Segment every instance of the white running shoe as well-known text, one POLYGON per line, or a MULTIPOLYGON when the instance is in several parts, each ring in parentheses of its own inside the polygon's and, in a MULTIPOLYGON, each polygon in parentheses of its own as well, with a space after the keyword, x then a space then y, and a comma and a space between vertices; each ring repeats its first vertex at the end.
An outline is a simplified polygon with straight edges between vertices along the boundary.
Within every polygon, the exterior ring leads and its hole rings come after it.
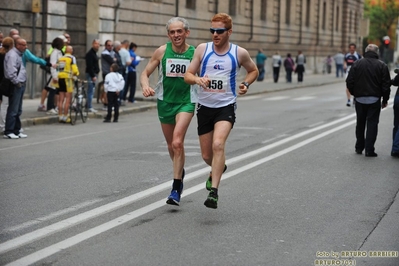
POLYGON ((95 113, 98 111, 93 108, 89 108, 88 111, 88 112, 95 113))
POLYGON ((27 138, 27 135, 22 133, 19 133, 18 136, 20 138, 27 138))
POLYGON ((47 112, 46 113, 46 114, 51 115, 58 115, 58 112, 54 109, 52 109, 47 112))
POLYGON ((17 139, 20 137, 16 135, 13 133, 9 133, 11 134, 4 135, 3 138, 8 139, 17 139))

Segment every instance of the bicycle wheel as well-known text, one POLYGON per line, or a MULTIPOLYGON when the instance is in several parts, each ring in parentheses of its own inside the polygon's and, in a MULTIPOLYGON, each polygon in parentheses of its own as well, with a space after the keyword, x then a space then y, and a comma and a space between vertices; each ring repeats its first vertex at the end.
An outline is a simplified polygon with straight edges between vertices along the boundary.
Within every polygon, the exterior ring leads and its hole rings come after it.
POLYGON ((76 95, 75 95, 72 100, 70 107, 70 120, 71 125, 75 125, 79 113, 78 109, 79 111, 78 103, 76 95))
POLYGON ((81 118, 83 123, 85 123, 87 120, 88 116, 87 99, 86 91, 84 90, 83 89, 82 96, 83 96, 81 100, 81 107, 82 107, 80 111, 81 118))

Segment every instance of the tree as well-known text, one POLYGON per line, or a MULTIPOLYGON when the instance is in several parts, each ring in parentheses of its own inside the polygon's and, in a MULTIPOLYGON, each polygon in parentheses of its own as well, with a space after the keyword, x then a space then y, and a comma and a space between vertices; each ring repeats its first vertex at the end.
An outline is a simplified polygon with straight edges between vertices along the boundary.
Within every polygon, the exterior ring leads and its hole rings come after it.
POLYGON ((383 36, 391 36, 391 40, 394 34, 399 15, 399 0, 365 0, 365 17, 369 18, 370 22, 368 41, 376 43, 381 43, 383 36))

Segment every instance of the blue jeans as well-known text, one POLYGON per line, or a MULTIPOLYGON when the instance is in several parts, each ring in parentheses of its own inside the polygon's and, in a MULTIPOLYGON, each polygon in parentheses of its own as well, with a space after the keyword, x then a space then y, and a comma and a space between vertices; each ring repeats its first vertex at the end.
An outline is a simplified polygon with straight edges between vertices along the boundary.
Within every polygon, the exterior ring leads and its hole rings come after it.
POLYGON ((336 64, 336 77, 339 77, 339 72, 341 73, 341 77, 343 77, 344 70, 343 69, 343 64, 336 64))
MULTIPOLYGON (((88 73, 86 73, 86 78, 88 83, 87 96, 87 106, 85 106, 89 109, 92 108, 92 101, 95 89, 95 82, 92 81, 92 79, 88 73)), ((97 78, 97 75, 96 76, 97 78)))
POLYGON ((20 117, 22 113, 22 105, 23 97, 25 89, 25 85, 19 88, 15 86, 14 85, 14 90, 13 94, 9 99, 9 105, 7 111, 5 127, 5 131, 4 133, 5 135, 13 133, 16 135, 18 135, 21 128, 21 124, 20 117))
POLYGON ((394 112, 394 122, 393 135, 393 139, 392 152, 399 153, 399 95, 397 94, 394 99, 394 104, 393 108, 394 112))
POLYGON ((287 82, 290 82, 288 83, 292 82, 292 69, 286 69, 286 78, 287 82))
POLYGON ((265 70, 264 65, 257 65, 257 66, 259 73, 257 80, 258 81, 263 81, 264 79, 265 74, 265 70))

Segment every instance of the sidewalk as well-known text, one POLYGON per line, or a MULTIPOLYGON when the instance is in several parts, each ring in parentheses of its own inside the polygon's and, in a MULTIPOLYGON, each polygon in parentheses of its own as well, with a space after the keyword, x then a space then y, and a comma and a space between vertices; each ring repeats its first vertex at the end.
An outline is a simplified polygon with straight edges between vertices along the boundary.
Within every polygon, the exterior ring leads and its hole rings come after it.
MULTIPOLYGON (((249 89, 247 95, 251 95, 265 93, 274 91, 294 89, 303 87, 318 86, 333 83, 342 83, 343 89, 345 85, 345 78, 336 78, 334 74, 304 74, 304 82, 300 83, 296 82, 296 75, 293 75, 293 83, 286 83, 284 73, 281 74, 278 84, 273 82, 272 78, 268 78, 261 82, 254 82, 249 89)), ((40 100, 38 97, 33 99, 24 99, 23 104, 23 111, 21 118, 22 127, 25 127, 34 125, 58 123, 58 115, 47 115, 46 112, 41 112, 37 111, 40 100)), ((130 114, 156 108, 156 98, 154 97, 146 98, 142 96, 141 89, 138 84, 136 92, 136 99, 135 103, 128 103, 124 106, 120 106, 120 115, 130 114)), ((96 113, 89 113, 89 119, 103 119, 107 112, 102 110, 103 105, 101 103, 97 103, 97 99, 94 98, 92 104, 94 109, 99 111, 96 113)), ((344 96, 344 89, 343 91, 343 98, 344 96)))

